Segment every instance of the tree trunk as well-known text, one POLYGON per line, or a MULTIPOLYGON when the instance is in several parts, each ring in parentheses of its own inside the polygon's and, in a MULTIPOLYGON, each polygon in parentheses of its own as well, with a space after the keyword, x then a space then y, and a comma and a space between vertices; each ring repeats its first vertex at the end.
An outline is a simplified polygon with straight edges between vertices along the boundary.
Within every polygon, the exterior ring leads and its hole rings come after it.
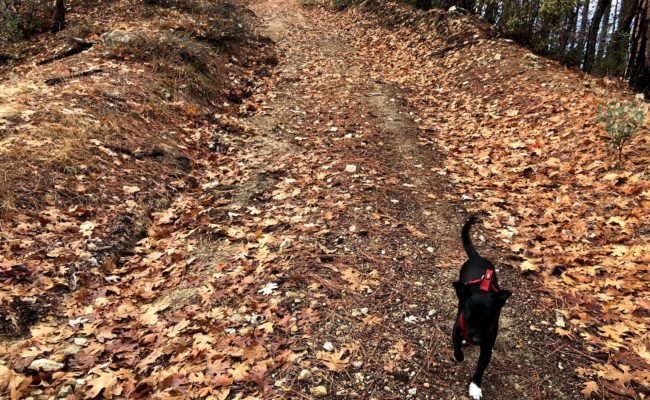
POLYGON ((560 35, 559 46, 559 53, 562 60, 566 61, 567 52, 571 45, 572 36, 575 31, 577 22, 577 16, 579 11, 580 5, 580 0, 578 0, 575 7, 567 17, 562 31, 560 35))
POLYGON ((589 17, 589 12, 590 0, 584 0, 582 10, 580 26, 580 30, 577 35, 578 40, 576 48, 581 55, 583 55, 585 40, 587 33, 587 29, 589 17))
POLYGON ((612 64, 617 69, 613 72, 617 75, 624 75, 626 67, 628 49, 632 40, 630 36, 630 31, 635 14, 639 5, 637 0, 623 0, 620 11, 617 28, 613 35, 608 51, 612 58, 612 64))
POLYGON ((432 4, 431 0, 416 0, 415 4, 416 8, 427 10, 431 9, 432 5, 432 4))
POLYGON ((605 56, 605 49, 607 41, 607 36, 609 29, 610 24, 609 24, 611 8, 611 2, 607 6, 602 20, 601 29, 598 42, 598 48, 596 57, 595 61, 602 63, 605 56))
POLYGON ((495 2, 490 2, 486 7, 485 13, 484 14, 486 21, 487 21, 492 24, 495 24, 497 20, 498 12, 498 4, 495 2))
POLYGON ((636 13, 636 18, 637 22, 633 39, 630 58, 627 73, 630 85, 636 90, 644 93, 647 98, 650 94, 650 51, 648 38, 650 34, 648 31, 650 28, 649 23, 650 17, 649 13, 648 0, 644 0, 636 13))
POLYGON ((55 13, 54 22, 52 28, 53 32, 57 32, 62 30, 65 26, 65 7, 64 0, 56 0, 55 5, 55 13))
POLYGON ((599 28, 605 11, 611 2, 611 0, 598 0, 598 1, 591 23, 588 34, 583 67, 583 71, 590 72, 593 70, 596 47, 599 28))

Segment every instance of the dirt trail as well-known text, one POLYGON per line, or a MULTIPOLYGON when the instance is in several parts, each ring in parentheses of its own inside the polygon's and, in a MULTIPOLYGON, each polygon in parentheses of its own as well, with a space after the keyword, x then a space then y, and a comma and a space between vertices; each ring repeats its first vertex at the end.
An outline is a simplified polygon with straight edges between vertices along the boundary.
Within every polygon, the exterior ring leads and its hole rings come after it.
MULTIPOLYGON (((304 345, 317 352, 327 340, 337 349, 350 349, 354 363, 346 373, 336 374, 323 370, 310 380, 297 380, 295 372, 287 371, 285 389, 299 396, 309 395, 309 388, 324 383, 331 398, 417 398, 450 399, 466 397, 466 384, 475 366, 477 350, 469 349, 465 363, 457 365, 450 360, 450 335, 456 299, 451 286, 463 259, 459 238, 460 226, 466 217, 460 199, 446 179, 432 170, 442 162, 442 157, 416 127, 417 110, 407 109, 400 89, 384 82, 368 80, 370 73, 359 60, 364 56, 363 49, 354 48, 339 38, 337 26, 332 26, 319 17, 320 9, 303 9, 293 0, 270 0, 251 7, 264 22, 264 30, 277 44, 282 58, 262 112, 252 119, 251 124, 272 138, 274 152, 306 151, 325 155, 330 162, 325 168, 349 169, 332 190, 343 192, 347 200, 337 217, 328 226, 329 234, 313 238, 326 255, 324 265, 314 265, 308 275, 328 288, 336 301, 322 311, 324 318, 304 345), (353 290, 336 284, 331 276, 352 266, 361 276, 347 276, 353 290), (365 288, 361 291, 354 290, 355 280, 365 288)), ((535 285, 510 269, 500 271, 502 285, 516 293, 505 309, 495 355, 484 381, 484 393, 487 398, 511 399, 534 398, 564 399, 580 398, 570 361, 566 359, 561 344, 547 333, 552 324, 536 305, 535 285)), ((481 253, 499 262, 501 255, 489 247, 490 239, 477 238, 481 253)), ((325 210, 329 204, 318 204, 325 210)))
MULTIPOLYGON (((460 194, 444 173, 445 155, 436 148, 433 133, 418 129, 421 110, 409 108, 406 100, 412 92, 373 78, 367 50, 342 39, 349 34, 320 8, 302 8, 296 0, 247 2, 261 24, 260 29, 276 43, 279 65, 269 55, 250 78, 251 96, 235 111, 210 115, 204 125, 187 130, 187 143, 210 144, 210 150, 197 151, 191 190, 181 191, 151 214, 151 224, 129 254, 93 269, 93 280, 83 274, 79 289, 58 297, 59 313, 29 326, 29 334, 0 343, 0 381, 13 392, 6 398, 62 399, 73 393, 76 398, 239 398, 463 399, 479 352, 470 348, 462 365, 452 361, 450 336, 457 301, 451 284, 465 258, 458 233, 467 216, 460 194), (37 371, 45 361, 52 371, 37 371)), ((515 293, 504 309, 496 351, 483 383, 485 399, 580 399, 569 347, 552 334, 554 317, 538 303, 538 285, 507 266, 499 271, 501 285, 515 293)), ((504 257, 477 225, 474 239, 481 253, 501 265, 504 257)))

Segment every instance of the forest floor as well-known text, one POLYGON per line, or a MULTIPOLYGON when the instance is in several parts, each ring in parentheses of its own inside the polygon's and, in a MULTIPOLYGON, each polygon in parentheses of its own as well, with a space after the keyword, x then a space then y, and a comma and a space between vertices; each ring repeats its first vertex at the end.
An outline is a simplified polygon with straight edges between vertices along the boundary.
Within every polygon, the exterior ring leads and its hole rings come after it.
MULTIPOLYGON (((76 169, 67 202, 44 195, 37 205, 21 208, 21 195, 16 191, 2 221, 3 256, 0 256, 4 337, 0 349, 0 386, 10 398, 245 398, 463 399, 479 352, 471 347, 461 365, 451 360, 451 330, 457 305, 452 285, 465 258, 459 232, 470 212, 484 212, 473 233, 479 252, 498 266, 500 285, 515 294, 506 304, 491 365, 482 387, 486 399, 645 398, 648 388, 649 137, 646 129, 636 138, 624 169, 615 169, 595 117, 606 90, 627 97, 618 84, 580 75, 492 35, 487 28, 463 15, 437 11, 430 14, 391 4, 336 12, 320 5, 302 6, 294 0, 248 1, 249 17, 263 37, 251 38, 246 47, 256 49, 244 61, 239 53, 220 60, 221 76, 229 78, 221 114, 206 116, 185 100, 147 99, 143 122, 130 113, 143 114, 126 81, 145 82, 141 75, 148 64, 128 64, 129 58, 99 62, 105 73, 83 83, 72 80, 63 92, 95 91, 143 127, 136 144, 99 136, 111 113, 88 138, 90 158, 104 161, 91 171, 76 169), (157 120, 157 112, 170 118, 169 124, 152 122, 166 144, 155 153, 149 122, 157 120), (120 79, 119 94, 103 87, 111 79, 120 79)), ((12 131, 0 137, 4 152, 19 140, 32 145, 37 138, 24 138, 25 113, 35 105, 23 99, 1 114, 12 131)), ((30 68, 11 82, 4 81, 1 94, 7 100, 44 71, 30 68)), ((67 186, 55 177, 52 193, 60 193, 67 186)), ((134 134, 112 123, 125 139, 134 134)))

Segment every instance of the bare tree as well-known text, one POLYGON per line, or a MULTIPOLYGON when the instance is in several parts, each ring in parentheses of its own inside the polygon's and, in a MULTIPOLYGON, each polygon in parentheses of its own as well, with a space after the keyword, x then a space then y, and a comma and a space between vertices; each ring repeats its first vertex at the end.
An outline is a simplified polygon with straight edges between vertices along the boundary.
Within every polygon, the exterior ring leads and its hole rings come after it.
POLYGON ((635 89, 643 92, 646 96, 650 95, 650 41, 648 40, 650 27, 650 9, 648 6, 648 0, 643 0, 637 9, 635 20, 636 20, 630 55, 629 62, 626 74, 631 86, 635 89))
POLYGON ((583 71, 590 72, 593 70, 599 28, 605 12, 608 8, 612 0, 598 0, 591 23, 588 34, 587 43, 583 66, 583 71))
POLYGON ((64 0, 56 0, 55 5, 55 15, 52 30, 56 32, 60 31, 65 28, 65 5, 64 0))

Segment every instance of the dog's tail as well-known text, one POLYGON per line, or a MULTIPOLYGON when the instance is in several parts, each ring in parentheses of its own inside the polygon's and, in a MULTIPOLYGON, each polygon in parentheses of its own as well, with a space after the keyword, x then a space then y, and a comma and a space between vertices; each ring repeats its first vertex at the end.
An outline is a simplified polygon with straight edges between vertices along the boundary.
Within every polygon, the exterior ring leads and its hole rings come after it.
POLYGON ((478 258, 480 257, 478 253, 474 247, 471 240, 470 233, 471 226, 473 225, 476 220, 476 218, 473 214, 469 219, 464 225, 462 229, 462 240, 464 248, 467 254, 470 259, 478 258))

